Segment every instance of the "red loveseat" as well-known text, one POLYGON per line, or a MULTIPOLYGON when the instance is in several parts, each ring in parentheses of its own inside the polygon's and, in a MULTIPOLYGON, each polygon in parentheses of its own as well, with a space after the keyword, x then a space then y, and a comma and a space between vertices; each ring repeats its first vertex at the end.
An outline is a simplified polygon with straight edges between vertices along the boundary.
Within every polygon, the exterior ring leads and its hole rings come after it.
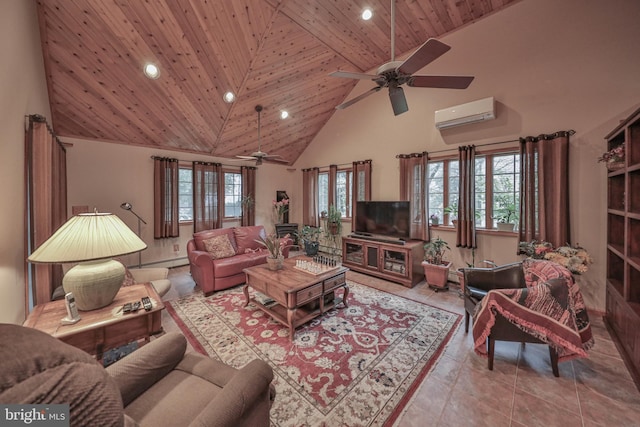
MULTIPOLYGON (((207 296, 214 292, 245 283, 246 279, 243 269, 253 266, 266 263, 267 252, 266 248, 256 241, 260 236, 266 237, 264 226, 245 226, 237 227, 206 230, 195 233, 187 245, 187 252, 190 265, 190 271, 193 278, 207 296)), ((288 258, 290 240, 283 250, 283 255, 288 258)))

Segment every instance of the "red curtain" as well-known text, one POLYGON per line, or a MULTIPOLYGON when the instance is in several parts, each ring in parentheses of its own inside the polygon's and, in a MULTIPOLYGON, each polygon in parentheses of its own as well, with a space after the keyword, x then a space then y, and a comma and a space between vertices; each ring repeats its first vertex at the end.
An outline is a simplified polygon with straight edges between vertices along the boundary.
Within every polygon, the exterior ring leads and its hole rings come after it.
POLYGON ((466 248, 477 248, 475 218, 475 145, 459 147, 459 187, 458 210, 458 224, 456 232, 456 246, 466 248))
MULTIPOLYGON (((67 219, 66 150, 48 125, 44 117, 37 115, 30 115, 25 144, 25 154, 27 181, 26 185, 27 215, 29 223, 25 259, 57 230, 67 219)), ((31 308, 30 301, 35 305, 50 301, 53 290, 61 284, 63 273, 60 265, 42 264, 27 264, 26 307, 27 314, 31 308)))
POLYGON ((337 207, 336 198, 336 193, 337 171, 338 169, 337 165, 329 165, 328 184, 328 206, 332 206, 337 207))
POLYGON ((351 194, 352 198, 351 203, 352 229, 355 230, 357 214, 357 201, 362 201, 371 200, 371 160, 365 160, 363 161, 354 161, 352 167, 352 184, 353 186, 351 194))
POLYGON ((179 236, 178 190, 178 176, 179 164, 177 159, 154 157, 154 238, 159 239, 179 236))
POLYGON ((319 203, 318 198, 318 184, 319 168, 304 169, 302 170, 303 174, 303 225, 308 225, 314 227, 319 227, 319 214, 318 207, 319 203))
POLYGON ((241 224, 243 226, 250 226, 255 225, 255 201, 256 179, 256 167, 241 166, 242 184, 242 194, 243 200, 241 224))
POLYGON ((216 163, 198 162, 193 162, 193 206, 194 212, 193 216, 194 228, 194 233, 199 231, 211 229, 221 228, 223 223, 224 195, 224 177, 221 164, 216 163))
POLYGON ((553 134, 522 138, 520 140, 521 188, 521 195, 519 229, 519 241, 543 240, 549 242, 557 247, 570 242, 569 211, 569 138, 573 131, 560 131, 553 134))
POLYGON ((426 219, 428 210, 427 200, 426 177, 428 154, 425 152, 406 155, 398 155, 400 163, 400 199, 410 201, 412 215, 410 239, 429 240, 429 225, 426 219))

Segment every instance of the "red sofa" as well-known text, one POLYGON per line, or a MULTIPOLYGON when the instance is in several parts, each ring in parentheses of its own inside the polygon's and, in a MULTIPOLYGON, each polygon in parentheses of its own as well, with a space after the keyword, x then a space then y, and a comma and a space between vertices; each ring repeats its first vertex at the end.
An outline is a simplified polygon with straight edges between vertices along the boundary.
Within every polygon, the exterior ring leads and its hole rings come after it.
MULTIPOLYGON (((206 295, 244 283, 246 279, 243 269, 249 267, 266 263, 267 252, 265 247, 256 241, 260 236, 265 237, 266 233, 263 226, 245 226, 207 230, 195 233, 187 245, 187 252, 190 265, 190 271, 193 278, 206 295), (207 251, 205 241, 222 235, 226 235, 233 248, 233 253, 229 256, 218 258, 213 254, 207 251)), ((283 255, 288 258, 290 241, 283 250, 283 255)))

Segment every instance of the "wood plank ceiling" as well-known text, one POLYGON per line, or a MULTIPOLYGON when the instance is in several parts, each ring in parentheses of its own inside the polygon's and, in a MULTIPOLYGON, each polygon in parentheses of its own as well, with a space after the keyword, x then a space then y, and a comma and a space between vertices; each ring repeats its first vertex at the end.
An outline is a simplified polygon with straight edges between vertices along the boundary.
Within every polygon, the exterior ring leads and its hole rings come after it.
MULTIPOLYGON (((38 0, 39 20, 54 131, 61 136, 105 141, 227 157, 250 154, 258 149, 256 104, 263 105, 261 132, 262 151, 282 156, 292 165, 335 111, 334 107, 343 102, 356 84, 356 80, 328 77, 328 73, 338 70, 368 72, 390 60, 390 0, 38 0), (156 80, 146 78, 142 71, 146 62, 157 64, 161 74, 156 80), (375 12, 371 20, 363 21, 359 15, 367 5, 375 12), (229 90, 238 96, 234 103, 225 103, 222 96, 229 90), (279 118, 280 110, 287 110, 291 116, 286 121, 279 118)), ((396 57, 410 53, 430 37, 437 37, 507 6, 516 0, 396 0, 396 57)))

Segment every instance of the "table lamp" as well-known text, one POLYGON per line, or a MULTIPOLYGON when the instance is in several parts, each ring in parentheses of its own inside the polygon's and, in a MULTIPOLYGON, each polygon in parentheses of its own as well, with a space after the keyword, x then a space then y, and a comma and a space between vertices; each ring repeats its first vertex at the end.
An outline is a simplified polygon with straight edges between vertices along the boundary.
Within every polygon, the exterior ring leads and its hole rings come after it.
POLYGON ((68 271, 63 278, 63 287, 66 292, 73 292, 79 310, 87 311, 96 309, 109 305, 114 299, 122 284, 125 274, 125 267, 119 262, 110 258, 145 250, 147 246, 116 214, 95 212, 76 215, 70 219, 28 257, 28 261, 36 263, 69 263, 78 262, 78 264, 68 271))

